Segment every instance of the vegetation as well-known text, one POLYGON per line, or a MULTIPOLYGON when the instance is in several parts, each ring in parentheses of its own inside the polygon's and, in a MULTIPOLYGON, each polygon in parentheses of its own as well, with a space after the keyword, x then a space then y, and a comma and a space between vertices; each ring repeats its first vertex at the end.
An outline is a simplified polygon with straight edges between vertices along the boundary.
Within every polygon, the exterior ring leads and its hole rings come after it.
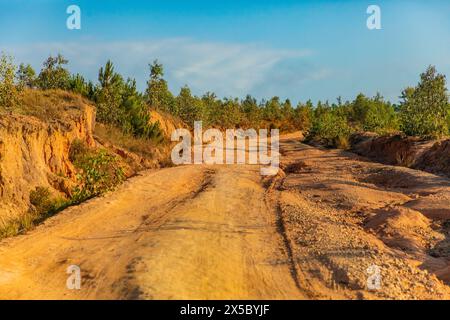
POLYGON ((356 129, 364 131, 370 131, 382 134, 398 130, 398 119, 393 106, 389 102, 385 102, 382 96, 378 93, 374 98, 369 98, 360 93, 348 108, 350 112, 349 117, 350 121, 356 129))
POLYGON ((45 62, 43 63, 43 67, 37 79, 37 83, 38 87, 44 90, 53 89, 62 89, 64 90, 69 89, 70 72, 64 67, 69 63, 62 55, 59 54, 55 57, 49 56, 45 62))
MULTIPOLYGON (((203 121, 203 126, 222 129, 235 128, 276 128, 286 132, 300 130, 306 135, 309 141, 315 141, 329 147, 348 148, 350 135, 355 132, 368 131, 383 134, 402 131, 406 134, 426 138, 437 138, 450 134, 450 106, 445 76, 438 73, 435 67, 431 66, 421 75, 417 86, 407 88, 402 92, 400 105, 393 105, 379 94, 371 98, 359 93, 353 101, 343 101, 339 97, 335 103, 317 101, 316 106, 310 101, 294 106, 289 99, 283 100, 278 97, 260 101, 249 95, 242 99, 229 97, 221 99, 211 92, 198 96, 194 95, 188 86, 184 86, 176 96, 172 94, 164 77, 164 67, 156 59, 150 66, 150 76, 144 93, 138 92, 135 79, 125 79, 116 71, 112 62, 108 61, 99 71, 97 84, 87 80, 80 74, 71 74, 67 68, 68 62, 62 55, 47 58, 38 76, 29 64, 20 64, 18 68, 14 65, 12 57, 2 54, 0 58, 0 112, 11 111, 34 116, 44 120, 61 120, 73 112, 73 106, 89 103, 96 104, 98 124, 96 134, 102 139, 112 138, 118 145, 147 158, 152 158, 155 147, 163 142, 164 138, 158 121, 151 123, 150 111, 154 109, 179 119, 192 128, 194 121, 203 121)), ((0 238, 17 234, 30 229, 37 223, 74 203, 78 203, 113 189, 124 180, 124 171, 116 156, 103 149, 91 149, 77 140, 71 145, 70 158, 79 171, 77 177, 79 187, 75 189, 70 199, 53 197, 48 189, 38 187, 30 193, 31 210, 18 218, 5 222, 0 220, 0 238)))
POLYGON ((162 65, 156 60, 151 64, 149 65, 150 69, 150 78, 147 84, 146 96, 148 105, 149 105, 156 109, 171 113, 176 113, 176 110, 174 98, 170 91, 169 91, 167 82, 163 78, 164 74, 164 70, 162 65))
POLYGON ((44 220, 52 216, 66 208, 73 203, 72 202, 61 197, 53 197, 48 188, 41 187, 37 187, 30 192, 30 201, 32 208, 27 212, 13 219, 5 221, 0 221, 0 239, 17 235, 32 229, 44 220))
POLYGON ((87 82, 86 81, 83 76, 77 73, 76 75, 72 75, 69 81, 69 87, 70 91, 88 98, 91 99, 94 97, 95 90, 94 85, 91 81, 87 82))
POLYGON ((309 136, 310 139, 315 139, 327 146, 333 147, 337 147, 346 149, 348 146, 348 138, 354 129, 350 127, 346 118, 345 115, 340 113, 341 109, 337 108, 327 107, 320 111, 320 115, 314 117, 311 130, 309 136))
POLYGON ((95 135, 100 142, 108 141, 119 147, 130 151, 138 155, 147 159, 152 159, 155 153, 155 149, 159 146, 157 142, 150 141, 142 137, 138 137, 128 134, 124 134, 121 129, 111 125, 103 124, 100 123, 95 125, 95 135))
POLYGON ((401 96, 402 100, 400 108, 401 129, 408 135, 412 135, 424 137, 440 137, 449 134, 450 123, 449 119, 450 109, 445 76, 437 73, 435 67, 431 66, 420 76, 421 80, 415 88, 408 88, 404 90, 401 96))
POLYGON ((11 110, 15 109, 19 106, 21 98, 21 87, 16 84, 15 74, 16 72, 16 68, 13 62, 13 57, 2 54, 0 58, 0 109, 7 110, 11 110))
POLYGON ((162 141, 162 134, 157 123, 150 123, 149 118, 149 109, 146 104, 144 96, 136 89, 136 81, 133 79, 124 80, 121 75, 114 71, 114 67, 112 62, 108 61, 105 66, 100 69, 98 78, 99 84, 94 88, 89 84, 80 84, 85 79, 79 78, 78 81, 80 82, 79 87, 88 89, 78 91, 80 92, 87 92, 87 97, 93 99, 97 106, 97 117, 99 122, 115 126, 121 128, 124 133, 146 138, 158 142, 162 141))
POLYGON ((79 107, 90 102, 79 95, 59 89, 54 89, 42 91, 43 90, 25 89, 22 91, 20 107, 15 110, 16 113, 33 116, 44 121, 63 120, 79 113, 79 107))
POLYGON ((80 186, 76 188, 72 198, 72 203, 78 203, 112 190, 125 179, 124 171, 119 161, 115 155, 109 153, 103 149, 98 150, 89 148, 79 141, 75 141, 71 146, 70 155, 70 159, 79 170, 77 177, 80 186))
POLYGON ((80 141, 75 141, 72 145, 70 151, 70 159, 79 170, 77 177, 79 186, 74 189, 72 196, 68 199, 52 195, 48 188, 41 187, 37 187, 30 192, 30 201, 32 208, 27 212, 13 219, 5 220, 0 220, 0 239, 17 235, 32 229, 38 224, 57 213, 74 204, 80 203, 86 200, 112 190, 124 180, 124 172, 115 155, 110 154, 104 149, 96 150, 88 148, 85 144, 80 141))
POLYGON ((171 93, 165 80, 163 65, 156 60, 149 65, 150 74, 145 93, 138 92, 135 79, 125 79, 116 72, 113 64, 110 60, 99 70, 98 83, 88 82, 79 74, 71 75, 66 68, 68 62, 62 55, 47 58, 37 78, 31 65, 21 64, 16 72, 11 58, 3 56, 1 61, 0 76, 0 105, 5 109, 18 104, 22 88, 39 88, 45 90, 70 90, 92 101, 97 107, 97 121, 106 126, 118 128, 124 135, 146 140, 157 144, 163 141, 163 135, 158 122, 150 123, 150 110, 155 109, 181 119, 188 126, 192 128, 194 121, 203 121, 203 127, 230 128, 236 127, 249 128, 277 128, 284 132, 302 130, 310 140, 320 141, 329 146, 345 146, 348 136, 353 132, 368 131, 384 134, 401 131, 407 134, 428 138, 440 137, 449 134, 450 120, 450 110, 445 76, 439 74, 432 65, 422 74, 419 84, 413 88, 408 88, 403 91, 400 105, 396 106, 385 100, 379 93, 372 98, 359 93, 353 101, 344 102, 339 98, 333 103, 319 101, 315 106, 311 101, 293 106, 289 98, 283 101, 278 97, 260 101, 249 95, 242 99, 228 97, 223 99, 218 98, 214 93, 208 92, 200 96, 193 95, 188 86, 184 86, 176 96, 171 93))
POLYGON ((36 74, 34 70, 30 64, 24 65, 26 64, 21 63, 19 66, 18 70, 16 75, 19 87, 24 88, 31 88, 35 87, 36 81, 36 74))

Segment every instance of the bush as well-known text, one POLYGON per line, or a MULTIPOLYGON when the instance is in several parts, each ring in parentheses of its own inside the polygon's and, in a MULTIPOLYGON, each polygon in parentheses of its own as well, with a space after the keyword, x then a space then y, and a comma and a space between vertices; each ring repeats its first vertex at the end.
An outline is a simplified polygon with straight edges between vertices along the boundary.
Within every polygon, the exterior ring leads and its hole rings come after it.
POLYGON ((396 131, 399 129, 398 121, 398 117, 392 105, 383 103, 378 103, 374 104, 371 104, 366 114, 363 125, 363 130, 374 132, 380 134, 384 134, 396 131))
POLYGON ((6 221, 0 221, 0 239, 3 239, 9 237, 15 236, 21 233, 26 230, 28 230, 33 227, 32 226, 33 215, 29 214, 31 213, 27 213, 23 215, 14 219, 13 219, 6 221))
POLYGON ((69 160, 73 163, 74 163, 81 157, 89 153, 90 151, 89 147, 81 140, 77 139, 72 142, 72 143, 70 147, 69 154, 69 160))
POLYGON ((34 212, 40 219, 44 219, 62 210, 71 204, 71 201, 60 197, 52 197, 49 189, 42 187, 36 187, 35 190, 30 192, 30 202, 34 207, 34 212))
POLYGON ((49 56, 43 65, 43 68, 40 73, 38 77, 37 82, 38 87, 44 90, 53 89, 68 89, 70 84, 70 73, 65 67, 69 62, 61 55, 59 54, 55 57, 49 56))
POLYGON ((113 189, 125 179, 124 171, 116 156, 109 154, 105 149, 97 150, 91 150, 86 148, 82 148, 78 145, 73 145, 70 153, 75 165, 80 171, 77 175, 77 179, 80 184, 81 185, 74 190, 73 201, 74 203, 78 203, 88 199, 102 194, 113 189), (74 147, 78 150, 73 150, 74 147))
POLYGON ((12 110, 18 107, 20 103, 21 99, 21 88, 15 84, 15 80, 16 68, 13 62, 13 57, 2 54, 0 58, 0 108, 7 110, 12 110))
POLYGON ((43 212, 48 211, 51 207, 51 201, 50 196, 51 196, 50 192, 48 188, 38 187, 35 190, 30 193, 30 202, 35 208, 38 212, 43 212))
POLYGON ((18 235, 34 228, 38 224, 47 218, 68 207, 71 203, 71 201, 62 198, 52 197, 48 188, 42 187, 37 187, 32 191, 30 193, 30 202, 33 207, 25 213, 16 218, 5 221, 0 221, 0 239, 18 235))
POLYGON ((308 139, 313 140, 319 141, 325 145, 329 147, 337 147, 347 149, 349 144, 348 139, 353 130, 348 124, 347 120, 344 116, 337 114, 337 110, 329 110, 322 112, 322 114, 314 119, 312 127, 308 139))
POLYGON ((357 129, 382 134, 398 130, 398 118, 394 108, 389 102, 385 102, 383 98, 378 94, 372 98, 365 97, 363 94, 359 94, 351 104, 349 112, 349 117, 352 123, 357 129))

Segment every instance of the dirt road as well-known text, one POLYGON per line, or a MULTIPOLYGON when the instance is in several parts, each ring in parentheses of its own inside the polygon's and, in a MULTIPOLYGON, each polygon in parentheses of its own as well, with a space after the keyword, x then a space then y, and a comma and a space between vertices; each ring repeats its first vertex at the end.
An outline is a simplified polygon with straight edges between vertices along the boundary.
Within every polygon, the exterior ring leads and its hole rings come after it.
POLYGON ((116 192, 65 211, 28 234, 5 242, 0 248, 0 298, 57 299, 61 298, 102 299, 231 299, 295 299, 303 297, 297 287, 284 251, 283 242, 276 228, 275 213, 265 205, 265 190, 261 185, 257 166, 185 166, 148 173, 130 180, 116 192), (67 290, 66 285, 66 270, 69 265, 77 265, 81 268, 82 280, 82 290, 67 290))
POLYGON ((321 298, 419 298, 444 299, 450 296, 449 287, 444 284, 449 254, 445 220, 422 216, 432 204, 435 213, 447 214, 450 187, 449 180, 417 171, 373 164, 339 151, 323 151, 301 145, 295 135, 282 141, 282 161, 285 172, 270 180, 261 178, 258 166, 239 165, 221 166, 191 165, 148 172, 129 180, 115 192, 66 210, 25 235, 3 241, 0 245, 0 298, 7 299, 295 299, 321 298), (369 265, 381 265, 384 286, 376 292, 366 289, 367 269, 369 265), (66 288, 67 269, 71 264, 81 267, 81 290, 70 290, 66 288), (425 208, 420 201, 428 197, 425 208))

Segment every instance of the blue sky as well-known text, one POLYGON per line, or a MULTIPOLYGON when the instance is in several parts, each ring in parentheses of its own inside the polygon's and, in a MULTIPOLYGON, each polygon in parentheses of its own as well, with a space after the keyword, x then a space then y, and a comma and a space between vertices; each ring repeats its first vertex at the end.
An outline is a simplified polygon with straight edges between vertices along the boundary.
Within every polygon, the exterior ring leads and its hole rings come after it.
POLYGON ((339 96, 351 100, 359 91, 373 96, 377 91, 395 103, 403 88, 417 83, 419 75, 429 64, 435 64, 440 72, 450 76, 450 1, 428 0, 349 1, 227 0, 212 0, 104 1, 0 0, 0 50, 12 54, 17 62, 29 62, 38 70, 46 56, 60 52, 70 60, 69 70, 81 73, 90 79, 96 80, 99 67, 110 57, 116 65, 116 69, 126 77, 136 78, 140 88, 144 89, 148 74, 148 63, 157 58, 164 64, 170 87, 175 93, 186 83, 196 95, 212 90, 220 96, 243 96, 248 93, 260 98, 267 98, 275 95, 297 101, 335 100, 339 96), (81 8, 82 30, 68 30, 66 26, 66 7, 74 3, 81 8), (373 3, 381 7, 382 30, 368 30, 366 26, 367 7, 373 3))

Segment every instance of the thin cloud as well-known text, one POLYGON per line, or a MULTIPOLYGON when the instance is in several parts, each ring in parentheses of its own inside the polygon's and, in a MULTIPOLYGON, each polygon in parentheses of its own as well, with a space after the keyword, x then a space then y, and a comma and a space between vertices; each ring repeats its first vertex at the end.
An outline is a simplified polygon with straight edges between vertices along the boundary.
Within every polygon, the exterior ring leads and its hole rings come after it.
POLYGON ((105 63, 107 59, 111 59, 116 66, 116 70, 126 77, 136 78, 142 90, 145 86, 149 72, 148 64, 156 58, 164 64, 167 78, 172 90, 176 91, 182 86, 186 84, 191 87, 194 93, 200 94, 207 91, 214 91, 220 96, 240 96, 250 93, 263 98, 269 88, 271 92, 278 89, 282 92, 287 92, 285 85, 300 84, 306 81, 318 81, 329 75, 329 71, 321 68, 311 69, 307 61, 314 53, 310 50, 289 50, 268 48, 261 45, 195 41, 191 39, 179 38, 142 41, 130 41, 96 42, 91 40, 83 42, 64 42, 40 43, 21 45, 3 49, 16 57, 16 62, 24 62, 31 63, 35 68, 39 69, 44 59, 50 54, 60 53, 69 59, 71 71, 80 73, 92 80, 96 80, 99 67, 105 63))

